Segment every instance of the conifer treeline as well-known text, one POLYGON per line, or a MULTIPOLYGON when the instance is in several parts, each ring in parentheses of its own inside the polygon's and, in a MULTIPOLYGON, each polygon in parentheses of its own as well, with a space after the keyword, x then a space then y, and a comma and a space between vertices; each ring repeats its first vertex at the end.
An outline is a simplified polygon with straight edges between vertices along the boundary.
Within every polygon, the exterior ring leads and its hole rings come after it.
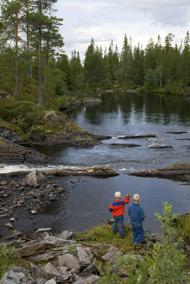
POLYGON ((144 50, 139 43, 136 47, 132 48, 132 40, 125 35, 121 52, 120 52, 112 40, 108 48, 103 51, 103 47, 97 47, 92 39, 85 53, 84 62, 81 61, 79 52, 73 51, 70 59, 62 50, 58 55, 58 50, 64 46, 63 39, 59 32, 59 27, 62 23, 62 19, 53 16, 53 5, 58 0, 1 0, 0 43, 0 88, 15 94, 15 98, 18 99, 20 94, 27 96, 28 88, 32 89, 38 93, 38 103, 41 107, 44 100, 48 105, 52 97, 59 96, 66 94, 83 94, 95 90, 112 88, 116 86, 119 88, 141 88, 147 90, 154 90, 178 94, 186 92, 190 87, 190 36, 188 31, 181 45, 173 44, 174 35, 170 33, 166 36, 163 44, 159 35, 156 43, 151 38, 144 50), (34 87, 38 85, 38 92, 34 87))

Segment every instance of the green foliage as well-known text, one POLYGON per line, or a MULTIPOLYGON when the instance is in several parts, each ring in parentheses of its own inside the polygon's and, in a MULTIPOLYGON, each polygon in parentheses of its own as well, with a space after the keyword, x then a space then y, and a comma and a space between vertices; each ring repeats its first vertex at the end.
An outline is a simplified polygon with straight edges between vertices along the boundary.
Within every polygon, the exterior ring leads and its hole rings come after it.
POLYGON ((15 253, 15 249, 13 248, 9 248, 5 245, 3 245, 0 249, 0 278, 13 266, 14 266, 20 262, 20 257, 16 254, 15 253))
POLYGON ((145 90, 153 90, 157 87, 156 83, 156 79, 154 70, 153 70, 150 68, 149 68, 145 75, 145 80, 144 84, 145 90))
POLYGON ((161 226, 163 230, 162 239, 162 243, 156 243, 153 250, 153 257, 154 263, 150 271, 150 277, 153 283, 157 284, 162 282, 164 284, 171 284, 184 283, 184 280, 187 279, 187 276, 183 270, 185 262, 185 256, 180 248, 180 244, 183 242, 181 238, 176 239, 176 230, 173 224, 174 219, 177 218, 175 214, 170 215, 173 206, 167 203, 163 203, 164 208, 163 210, 163 214, 158 213, 154 214, 159 218, 157 220, 161 222, 161 226))
POLYGON ((177 216, 176 215, 177 231, 177 235, 182 237, 182 239, 186 242, 190 244, 190 214, 183 214, 185 215, 177 216))
POLYGON ((137 46, 132 47, 132 40, 125 35, 121 52, 118 51, 117 45, 114 47, 112 39, 107 50, 103 51, 102 46, 96 46, 94 40, 91 41, 85 53, 84 63, 81 62, 79 52, 73 51, 70 59, 61 49, 64 45, 62 36, 59 32, 59 28, 63 21, 53 15, 53 5, 57 0, 40 1, 24 0, 13 0, 15 1, 2 0, 0 6, 0 12, 2 20, 0 24, 0 55, 1 59, 0 72, 0 88, 14 94, 16 99, 21 100, 29 100, 39 104, 41 107, 42 103, 50 109, 55 103, 56 95, 61 96, 69 93, 70 96, 81 96, 81 94, 92 94, 99 89, 111 89, 117 86, 122 89, 137 89, 142 91, 146 90, 167 92, 169 94, 184 94, 190 87, 190 39, 189 32, 187 32, 183 43, 179 46, 173 44, 174 35, 170 33, 166 36, 163 45, 159 35, 156 44, 151 37, 144 51, 139 42, 137 46))
POLYGON ((184 269, 185 263, 185 257, 184 253, 181 249, 182 239, 180 238, 176 239, 176 230, 173 224, 174 219, 176 218, 176 214, 171 214, 172 206, 166 202, 167 203, 163 203, 163 207, 162 214, 156 212, 157 219, 161 224, 163 232, 161 238, 161 242, 157 242, 154 246, 152 250, 147 251, 147 253, 141 257, 137 256, 134 254, 126 254, 123 256, 118 257, 111 265, 108 261, 105 266, 100 266, 99 270, 101 274, 102 278, 100 283, 119 283, 135 284, 137 283, 144 284, 148 283, 153 284, 175 284, 190 283, 190 274, 184 269), (123 279, 121 275, 126 275, 123 279))
POLYGON ((126 254, 117 258, 117 262, 116 260, 111 268, 109 263, 106 263, 106 266, 103 268, 101 265, 99 268, 100 273, 103 278, 100 281, 100 283, 107 283, 107 284, 111 283, 116 284, 114 283, 131 284, 137 284, 135 283, 143 284, 148 283, 148 271, 152 264, 152 262, 151 258, 147 257, 143 258, 137 255, 137 256, 133 254, 126 254), (122 275, 127 275, 123 278, 122 275))

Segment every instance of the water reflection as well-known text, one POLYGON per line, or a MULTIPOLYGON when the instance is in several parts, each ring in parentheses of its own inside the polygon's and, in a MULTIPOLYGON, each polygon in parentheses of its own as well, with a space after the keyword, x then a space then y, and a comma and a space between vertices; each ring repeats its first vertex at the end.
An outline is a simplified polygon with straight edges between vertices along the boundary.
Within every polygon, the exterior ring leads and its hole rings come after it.
MULTIPOLYGON (((122 113, 122 117, 125 123, 129 123, 130 119, 138 121, 143 117, 147 123, 151 123, 168 125, 169 124, 178 121, 178 123, 183 124, 189 123, 190 119, 190 103, 185 99, 179 96, 175 96, 159 94, 127 94, 122 93, 118 94, 112 94, 110 95, 106 94, 102 95, 103 102, 99 105, 87 107, 85 112, 83 114, 85 119, 90 123, 94 125, 98 125, 102 124, 106 116, 113 113, 117 114, 122 113)), ((77 121, 83 107, 82 105, 70 114, 73 119, 77 121)))

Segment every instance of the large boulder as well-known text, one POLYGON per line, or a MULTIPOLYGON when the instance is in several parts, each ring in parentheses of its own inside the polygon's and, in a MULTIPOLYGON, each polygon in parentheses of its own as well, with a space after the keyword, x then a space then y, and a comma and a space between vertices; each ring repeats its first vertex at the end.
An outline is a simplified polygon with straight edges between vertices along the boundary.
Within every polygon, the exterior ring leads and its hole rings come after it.
POLYGON ((33 124, 30 130, 27 134, 31 139, 33 144, 48 145, 71 145, 75 146, 96 145, 101 143, 74 123, 66 114, 53 111, 45 111, 41 113, 40 120, 33 124))
POLYGON ((25 138, 19 135, 14 131, 10 129, 4 127, 0 127, 0 136, 13 142, 24 142, 25 140, 25 138))
POLYGON ((35 186, 39 184, 39 183, 44 181, 45 180, 45 176, 39 171, 37 170, 35 170, 33 171, 26 176, 23 180, 23 182, 27 184, 27 185, 31 185, 35 186))
POLYGON ((10 141, 0 136, 0 162, 4 162, 21 163, 46 163, 48 160, 46 156, 33 149, 28 148, 17 144, 10 141))

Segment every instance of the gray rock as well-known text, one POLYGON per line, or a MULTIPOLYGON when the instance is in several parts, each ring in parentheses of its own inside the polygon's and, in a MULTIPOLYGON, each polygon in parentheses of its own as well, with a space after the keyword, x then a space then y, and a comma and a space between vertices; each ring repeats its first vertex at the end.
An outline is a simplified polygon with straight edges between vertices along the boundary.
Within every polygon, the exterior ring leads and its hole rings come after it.
POLYGON ((28 245, 21 247, 23 248, 19 249, 20 254, 23 256, 28 256, 26 257, 31 256, 36 254, 40 254, 39 253, 44 251, 45 249, 45 247, 43 243, 41 242, 37 242, 39 243, 29 244, 28 245))
POLYGON ((48 281, 44 278, 38 278, 35 280, 35 284, 44 284, 48 281))
POLYGON ((13 142, 24 142, 25 140, 25 139, 17 134, 12 130, 2 127, 0 127, 0 132, 2 137, 9 140, 13 142))
POLYGON ((61 238, 60 238, 53 236, 49 236, 45 237, 43 241, 44 245, 54 246, 55 245, 63 245, 67 243, 67 241, 61 238))
POLYGON ((90 274, 96 274, 94 275, 98 274, 98 269, 97 268, 98 264, 97 266, 98 262, 97 264, 94 262, 93 263, 88 266, 88 267, 83 270, 83 273, 90 274))
POLYGON ((55 277, 60 275, 59 271, 50 263, 48 263, 44 268, 45 273, 47 277, 54 277, 55 275, 55 277))
POLYGON ((76 247, 77 253, 79 257, 79 261, 80 265, 84 266, 85 267, 91 264, 91 260, 87 253, 84 249, 80 247, 76 247))
POLYGON ((44 284, 56 284, 56 281, 53 279, 51 279, 49 280, 44 284))
POLYGON ((100 277, 96 275, 90 275, 84 278, 85 282, 85 284, 99 284, 100 282, 99 281, 100 277))
POLYGON ((71 269, 75 269, 74 270, 77 274, 79 271, 80 266, 79 261, 76 257, 70 254, 64 254, 66 255, 58 256, 58 259, 59 267, 64 266, 66 266, 71 269))
POLYGON ((117 247, 113 246, 111 246, 107 253, 103 256, 102 255, 102 260, 106 261, 110 261, 112 263, 116 260, 118 256, 122 256, 123 254, 117 247))
POLYGON ((41 228, 37 230, 36 233, 47 232, 51 231, 52 228, 41 228))
POLYGON ((41 182, 45 180, 45 176, 40 172, 36 170, 33 171, 26 176, 23 180, 23 182, 27 183, 26 184, 35 186, 39 184, 39 182, 41 182))
POLYGON ((11 229, 13 229, 13 228, 12 224, 8 223, 6 223, 5 226, 11 229))
POLYGON ((29 273, 29 271, 21 267, 14 267, 6 273, 0 281, 1 284, 33 284, 34 282, 29 273))
POLYGON ((11 179, 10 186, 17 187, 19 187, 19 185, 16 181, 12 180, 11 179))
POLYGON ((45 271, 35 264, 34 263, 30 263, 30 270, 32 277, 36 279, 37 278, 44 278, 45 276, 45 271))
POLYGON ((78 279, 78 280, 73 283, 74 284, 86 284, 85 280, 81 278, 78 279))
POLYGON ((75 273, 72 271, 66 271, 60 275, 57 276, 56 279, 58 282, 65 283, 73 283, 73 280, 75 280, 75 273))
POLYGON ((74 232, 70 232, 67 230, 65 231, 63 231, 60 235, 59 233, 58 237, 63 239, 68 240, 72 239, 73 233, 74 232))
POLYGON ((65 272, 69 270, 70 269, 66 266, 61 266, 59 269, 60 274, 64 274, 65 272))

